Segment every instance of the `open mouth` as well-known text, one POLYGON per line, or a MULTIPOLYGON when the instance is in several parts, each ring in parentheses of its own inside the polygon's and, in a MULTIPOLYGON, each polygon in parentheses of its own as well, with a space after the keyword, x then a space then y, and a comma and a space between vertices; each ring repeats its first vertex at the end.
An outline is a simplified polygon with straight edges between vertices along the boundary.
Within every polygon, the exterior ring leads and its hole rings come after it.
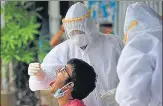
POLYGON ((53 81, 48 85, 52 86, 55 82, 56 81, 53 81))

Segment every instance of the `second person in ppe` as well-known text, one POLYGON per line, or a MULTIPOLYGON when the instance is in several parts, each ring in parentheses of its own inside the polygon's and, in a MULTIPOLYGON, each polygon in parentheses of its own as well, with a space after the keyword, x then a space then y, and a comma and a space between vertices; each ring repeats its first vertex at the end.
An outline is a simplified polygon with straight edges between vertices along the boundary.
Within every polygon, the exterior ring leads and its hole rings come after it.
POLYGON ((29 83, 30 88, 32 91, 43 90, 47 89, 49 87, 49 83, 54 80, 55 80, 56 76, 56 70, 61 66, 66 64, 68 60, 72 58, 76 58, 84 60, 94 68, 97 75, 97 82, 95 90, 86 98, 83 100, 86 106, 113 106, 113 105, 109 103, 107 99, 100 98, 106 93, 110 90, 116 88, 119 82, 119 81, 116 70, 117 63, 123 47, 123 44, 121 40, 114 36, 106 36, 100 33, 99 33, 94 21, 91 17, 91 11, 88 10, 83 4, 78 2, 70 7, 63 22, 65 32, 69 39, 58 45, 49 52, 44 59, 42 65, 41 63, 41 67, 38 63, 31 63, 29 66, 28 72, 30 76, 29 83))
POLYGON ((118 63, 117 70, 120 81, 119 86, 118 84, 116 95, 116 99, 120 106, 162 106, 162 21, 159 15, 151 8, 147 5, 142 3, 135 3, 130 5, 127 9, 125 21, 124 31, 126 35, 124 40, 126 44, 126 45, 123 50, 118 63))

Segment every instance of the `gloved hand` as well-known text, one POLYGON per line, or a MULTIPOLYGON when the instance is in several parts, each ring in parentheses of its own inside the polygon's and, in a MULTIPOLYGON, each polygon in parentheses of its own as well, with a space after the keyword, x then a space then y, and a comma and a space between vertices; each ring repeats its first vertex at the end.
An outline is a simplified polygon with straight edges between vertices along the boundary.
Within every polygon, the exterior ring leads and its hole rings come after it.
POLYGON ((39 80, 43 79, 43 78, 45 74, 45 73, 41 68, 41 64, 39 63, 30 63, 28 69, 28 75, 33 76, 34 76, 39 80))

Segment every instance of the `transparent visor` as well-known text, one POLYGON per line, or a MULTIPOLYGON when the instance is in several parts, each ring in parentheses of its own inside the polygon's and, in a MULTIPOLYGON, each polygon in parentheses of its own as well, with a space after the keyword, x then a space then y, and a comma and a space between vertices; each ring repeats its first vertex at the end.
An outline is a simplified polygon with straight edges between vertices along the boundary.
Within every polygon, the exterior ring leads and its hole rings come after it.
POLYGON ((82 19, 84 20, 69 22, 64 22, 63 24, 65 31, 66 36, 69 40, 69 38, 73 38, 74 36, 78 34, 82 34, 89 35, 90 33, 89 34, 90 30, 88 27, 87 29, 86 22, 87 19, 82 19))
POLYGON ((73 38, 77 35, 85 34, 85 32, 78 30, 72 30, 74 31, 70 32, 69 37, 72 38, 73 38))

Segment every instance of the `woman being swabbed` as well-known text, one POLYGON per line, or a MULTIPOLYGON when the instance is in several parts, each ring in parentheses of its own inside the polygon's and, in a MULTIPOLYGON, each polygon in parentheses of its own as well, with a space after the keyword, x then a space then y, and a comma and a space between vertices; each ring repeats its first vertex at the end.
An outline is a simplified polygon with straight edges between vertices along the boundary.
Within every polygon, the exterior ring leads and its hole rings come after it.
POLYGON ((83 61, 79 59, 70 59, 67 63, 67 65, 58 70, 56 79, 55 81, 50 83, 51 88, 51 92, 54 96, 54 97, 58 99, 59 106, 86 106, 82 100, 83 99, 87 97, 94 89, 96 85, 96 74, 94 70, 90 65, 83 61))

